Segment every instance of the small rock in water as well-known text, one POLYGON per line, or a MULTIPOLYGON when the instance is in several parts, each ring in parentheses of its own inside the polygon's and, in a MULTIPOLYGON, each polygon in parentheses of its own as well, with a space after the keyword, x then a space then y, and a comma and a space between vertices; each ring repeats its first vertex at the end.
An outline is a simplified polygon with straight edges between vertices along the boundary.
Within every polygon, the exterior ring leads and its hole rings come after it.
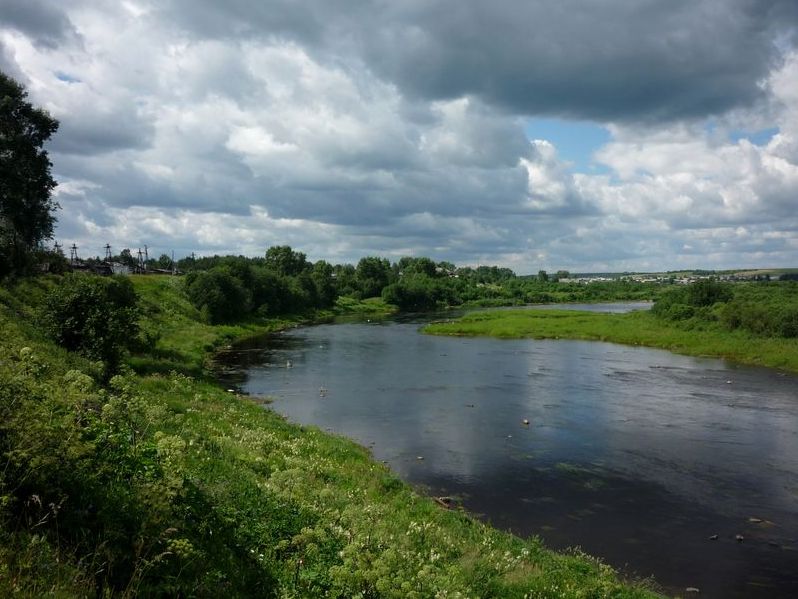
POLYGON ((714 534, 709 537, 709 540, 718 540, 719 536, 716 534, 714 534))
POLYGON ((685 590, 686 593, 692 593, 696 594, 700 593, 700 589, 696 587, 687 587, 685 590))
POLYGON ((740 534, 736 534, 738 535, 735 535, 735 538, 738 543, 742 543, 744 539, 744 536, 740 534))

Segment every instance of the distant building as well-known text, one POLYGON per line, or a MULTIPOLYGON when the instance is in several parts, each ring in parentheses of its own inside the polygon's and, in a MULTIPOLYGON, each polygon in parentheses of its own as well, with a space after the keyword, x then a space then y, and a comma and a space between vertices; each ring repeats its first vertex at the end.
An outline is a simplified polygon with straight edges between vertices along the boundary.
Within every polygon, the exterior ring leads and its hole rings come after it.
POLYGON ((111 267, 112 273, 116 275, 127 275, 131 274, 131 268, 123 263, 116 262, 112 262, 111 267))

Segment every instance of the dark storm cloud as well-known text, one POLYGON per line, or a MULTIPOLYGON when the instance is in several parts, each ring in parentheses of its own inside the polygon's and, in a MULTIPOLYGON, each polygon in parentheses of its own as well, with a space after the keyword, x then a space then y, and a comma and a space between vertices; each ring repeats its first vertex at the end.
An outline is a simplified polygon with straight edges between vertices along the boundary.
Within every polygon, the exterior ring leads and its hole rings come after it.
POLYGON ((341 6, 354 3, 338 0, 327 3, 315 0, 300 2, 293 0, 269 0, 261 2, 254 0, 229 0, 222 2, 207 0, 196 2, 192 0, 172 0, 161 5, 161 12, 198 37, 249 38, 260 38, 266 36, 276 36, 300 40, 304 42, 317 41, 322 38, 325 25, 341 6))
POLYGON ((407 89, 425 97, 449 97, 472 93, 514 111, 536 114, 545 113, 600 120, 663 119, 704 116, 750 103, 762 93, 758 83, 768 74, 777 51, 772 44, 776 33, 796 27, 785 15, 798 14, 797 3, 716 0, 592 2, 525 2, 501 0, 490 3, 439 2, 422 5, 406 18, 412 26, 390 28, 390 35, 370 38, 374 67, 407 89), (390 47, 404 49, 400 52, 390 52, 390 47))
POLYGON ((794 38, 798 19, 798 1, 785 0, 613 0, 607 2, 498 0, 489 3, 473 0, 447 0, 388 2, 353 0, 306 2, 249 2, 241 0, 223 4, 210 1, 174 0, 170 16, 200 35, 281 37, 317 50, 320 58, 354 57, 410 95, 425 99, 449 99, 467 95, 477 95, 486 102, 520 114, 547 114, 598 120, 663 120, 700 117, 751 104, 763 94, 759 84, 772 67, 779 53, 776 42, 794 38))
POLYGON ((17 30, 30 38, 33 42, 49 48, 57 47, 60 43, 76 34, 75 30, 67 16, 57 6, 61 3, 45 0, 0 0, 0 27, 6 27, 17 30))
POLYGON ((53 137, 50 147, 54 152, 66 154, 95 155, 125 149, 143 149, 148 146, 153 134, 152 126, 139 121, 127 113, 115 112, 110 114, 102 115, 82 113, 72 113, 61 117, 58 134, 53 137))

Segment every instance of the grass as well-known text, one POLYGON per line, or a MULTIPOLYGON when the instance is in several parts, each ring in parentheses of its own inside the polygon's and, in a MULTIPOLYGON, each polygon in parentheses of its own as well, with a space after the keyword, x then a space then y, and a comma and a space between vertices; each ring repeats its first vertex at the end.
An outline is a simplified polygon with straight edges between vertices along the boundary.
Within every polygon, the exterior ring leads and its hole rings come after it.
POLYGON ((377 297, 360 300, 351 297, 341 296, 336 300, 335 307, 335 313, 339 315, 352 314, 364 314, 387 315, 397 312, 397 307, 386 303, 382 299, 377 297))
POLYGON ((243 336, 286 325, 292 321, 263 321, 220 327, 204 324, 182 295, 177 280, 165 277, 136 278, 134 282, 146 308, 144 325, 161 334, 151 353, 130 358, 130 368, 104 388, 97 383, 97 366, 50 343, 36 327, 36 305, 53 280, 32 281, 0 292, 0 460, 0 596, 107 596, 412 597, 654 597, 648 586, 621 581, 610 567, 577 551, 558 553, 547 550, 537 538, 523 539, 494 529, 457 510, 447 510, 413 490, 371 457, 367 450, 346 439, 292 423, 240 396, 225 392, 203 373, 208 351, 243 336))
POLYGON ((720 357, 744 364, 764 366, 798 372, 798 340, 794 339, 759 337, 741 330, 727 331, 719 323, 691 321, 677 322, 660 320, 649 312, 635 312, 619 314, 556 310, 509 310, 470 313, 455 321, 433 323, 423 329, 425 333, 456 336, 489 336, 501 338, 540 338, 603 341, 660 348, 687 355, 720 357))
POLYGON ((152 352, 132 357, 128 363, 140 374, 177 371, 194 376, 201 376, 207 372, 208 363, 213 351, 238 339, 283 329, 287 327, 302 324, 329 317, 331 313, 320 312, 268 319, 252 317, 233 324, 211 326, 202 322, 199 311, 193 307, 182 291, 182 278, 159 276, 133 275, 131 279, 141 299, 141 305, 144 315, 142 326, 158 338, 152 352))

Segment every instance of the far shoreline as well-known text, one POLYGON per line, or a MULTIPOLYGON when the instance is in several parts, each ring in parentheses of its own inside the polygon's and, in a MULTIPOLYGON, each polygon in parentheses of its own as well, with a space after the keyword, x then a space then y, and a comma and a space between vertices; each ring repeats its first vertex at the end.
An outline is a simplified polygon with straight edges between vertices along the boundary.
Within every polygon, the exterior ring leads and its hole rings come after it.
POLYGON ((798 373, 798 340, 755 336, 743 331, 728 331, 710 324, 699 328, 688 329, 675 323, 661 321, 644 309, 621 314, 558 309, 531 309, 518 307, 520 309, 473 311, 455 320, 431 323, 420 330, 426 334, 456 336, 487 336, 505 339, 566 339, 610 342, 633 346, 644 346, 666 350, 685 355, 726 359, 742 365, 758 366, 798 373))

